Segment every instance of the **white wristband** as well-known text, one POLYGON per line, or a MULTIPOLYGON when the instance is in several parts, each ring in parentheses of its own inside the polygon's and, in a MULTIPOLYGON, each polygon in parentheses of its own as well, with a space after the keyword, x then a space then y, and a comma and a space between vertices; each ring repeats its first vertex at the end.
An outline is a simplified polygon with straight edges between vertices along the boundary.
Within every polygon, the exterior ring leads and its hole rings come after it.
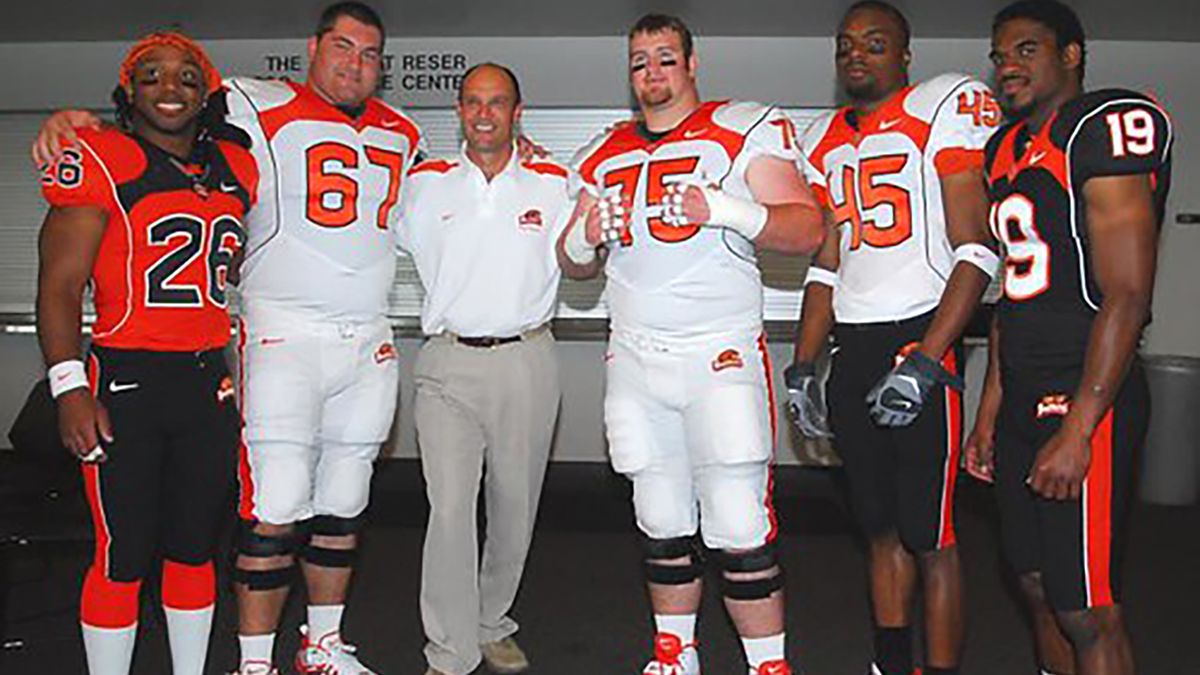
POLYGON ((837 273, 814 265, 810 265, 804 283, 805 287, 810 284, 820 284, 825 285, 831 288, 836 288, 838 279, 837 273))
POLYGON ((982 271, 990 278, 995 279, 1000 265, 1000 259, 998 255, 986 246, 976 243, 966 243, 955 248, 953 257, 955 265, 962 263, 973 265, 982 271))
POLYGON ((753 201, 733 196, 721 190, 705 186, 700 186, 710 211, 709 224, 721 226, 731 229, 743 235, 750 241, 754 241, 766 226, 768 218, 768 209, 763 205, 753 201))
POLYGON ((590 264, 596 257, 595 248, 586 241, 586 223, 581 216, 568 232, 565 238, 563 247, 565 255, 574 263, 581 266, 590 264))
POLYGON ((50 367, 47 372, 47 376, 52 397, 57 398, 62 394, 68 391, 89 386, 84 364, 78 360, 66 360, 58 363, 50 367))

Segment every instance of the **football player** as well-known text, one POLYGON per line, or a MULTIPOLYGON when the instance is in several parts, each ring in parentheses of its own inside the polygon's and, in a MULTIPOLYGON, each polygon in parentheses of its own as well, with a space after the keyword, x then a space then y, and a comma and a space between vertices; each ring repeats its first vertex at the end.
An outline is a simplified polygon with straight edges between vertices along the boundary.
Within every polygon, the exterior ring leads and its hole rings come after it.
POLYGON ((113 95, 121 127, 79 131, 78 144, 42 169, 42 190, 51 206, 40 233, 37 314, 38 333, 64 444, 82 460, 85 491, 93 516, 95 551, 83 585, 80 613, 88 670, 93 675, 126 675, 130 670, 137 630, 140 586, 162 554, 162 595, 174 675, 200 675, 204 670, 215 600, 213 560, 220 525, 235 476, 240 419, 223 349, 231 336, 225 283, 230 264, 243 245, 242 219, 255 200, 258 173, 254 160, 244 147, 220 138, 236 138, 224 126, 224 95, 220 77, 201 47, 180 33, 156 33, 134 44, 120 68, 120 83, 113 95), (81 312, 85 286, 91 283, 96 314, 90 351, 81 361, 81 312))
POLYGON ((676 17, 649 13, 629 31, 629 78, 641 115, 598 136, 573 160, 577 205, 560 243, 560 263, 570 277, 588 277, 605 267, 612 336, 607 357, 606 428, 613 467, 632 481, 635 513, 643 538, 647 579, 656 628, 655 653, 644 674, 694 675, 699 672, 695 626, 701 595, 700 542, 715 551, 712 560, 720 567, 726 606, 743 643, 750 672, 756 675, 790 673, 785 656, 783 577, 775 549, 776 525, 770 494, 774 423, 769 367, 762 328, 762 286, 756 261, 756 248, 806 254, 818 246, 824 230, 820 212, 802 176, 793 125, 778 109, 753 103, 701 101, 696 87, 697 61, 689 29, 676 17))
POLYGON ((987 378, 977 421, 966 451, 972 469, 995 477, 1005 549, 1034 618, 1037 653, 1043 674, 1128 675, 1135 671, 1131 645, 1122 618, 1121 547, 1124 540, 1136 449, 1145 437, 1149 405, 1146 381, 1135 350, 1149 317, 1159 229, 1170 180, 1172 129, 1168 115, 1151 97, 1123 89, 1084 90, 1086 45, 1083 27, 1073 10, 1056 0, 1020 1, 1003 9, 994 17, 991 52, 999 101, 1010 121, 988 143, 984 170, 988 182, 991 230, 1005 248, 1004 295, 993 327, 987 378))
POLYGON ((869 0, 855 4, 845 13, 836 38, 837 77, 849 104, 814 121, 803 138, 807 175, 828 215, 830 231, 808 272, 793 365, 784 371, 792 406, 802 431, 813 438, 834 436, 847 474, 855 517, 867 537, 875 675, 908 675, 914 671, 911 626, 918 587, 922 597, 926 675, 957 674, 963 634, 962 583, 954 527, 954 496, 961 444, 960 350, 957 341, 999 263, 998 257, 988 246, 986 197, 982 175, 983 147, 1000 122, 1000 111, 986 85, 961 74, 945 74, 914 85, 908 80, 910 25, 896 8, 885 2, 869 0), (838 349, 831 358, 828 418, 815 365, 832 329, 838 349))

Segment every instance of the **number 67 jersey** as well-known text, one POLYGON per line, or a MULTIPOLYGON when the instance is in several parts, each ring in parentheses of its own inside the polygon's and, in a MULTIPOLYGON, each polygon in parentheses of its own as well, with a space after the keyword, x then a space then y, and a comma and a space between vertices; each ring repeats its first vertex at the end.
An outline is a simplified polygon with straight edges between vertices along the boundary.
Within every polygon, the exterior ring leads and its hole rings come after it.
POLYGON ((406 116, 376 98, 369 99, 355 118, 329 103, 305 85, 246 78, 229 79, 229 121, 246 131, 253 141, 252 150, 260 168, 259 205, 247 215, 248 241, 240 286, 244 312, 251 314, 267 308, 287 310, 313 319, 350 322, 375 321, 385 316, 395 268, 394 230, 401 181, 412 164, 421 137, 417 128, 406 116))
POLYGON ((1095 312, 1100 309, 1103 297, 1094 275, 1084 186, 1093 177, 1147 174, 1154 192, 1155 217, 1161 221, 1170 180, 1172 131, 1168 115, 1150 98, 1130 91, 1111 89, 1087 93, 1063 105, 1037 132, 1030 129, 1024 119, 1004 127, 989 141, 985 155, 985 171, 991 205, 989 219, 993 235, 1005 245, 1004 296, 1000 307, 1001 345, 1005 366, 1031 371, 1053 365, 1081 368, 1095 312))

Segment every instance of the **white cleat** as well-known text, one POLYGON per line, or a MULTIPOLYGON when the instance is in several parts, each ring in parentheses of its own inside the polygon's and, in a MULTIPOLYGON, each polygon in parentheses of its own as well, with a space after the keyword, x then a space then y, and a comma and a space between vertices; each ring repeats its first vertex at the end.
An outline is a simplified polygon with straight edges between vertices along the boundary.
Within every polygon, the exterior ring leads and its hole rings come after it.
POLYGON ((657 633, 654 638, 655 657, 643 668, 642 675, 700 675, 699 660, 695 642, 684 645, 678 636, 668 633, 657 633))
POLYGON ((361 663, 355 655, 356 647, 342 642, 338 633, 332 633, 321 637, 314 642, 309 636, 307 626, 301 626, 302 640, 300 649, 297 653, 295 664, 297 672, 303 675, 378 675, 361 663))

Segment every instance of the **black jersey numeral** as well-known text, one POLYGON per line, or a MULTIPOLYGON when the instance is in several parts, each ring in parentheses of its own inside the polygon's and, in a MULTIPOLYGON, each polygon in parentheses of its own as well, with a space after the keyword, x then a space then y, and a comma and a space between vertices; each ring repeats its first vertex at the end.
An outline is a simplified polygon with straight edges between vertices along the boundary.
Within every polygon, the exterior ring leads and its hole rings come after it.
POLYGON ((146 270, 146 305, 154 307, 202 307, 206 297, 208 302, 219 307, 226 306, 226 279, 232 259, 243 243, 244 237, 240 223, 231 216, 220 216, 207 228, 204 220, 189 214, 175 214, 156 221, 147 228, 148 241, 151 246, 173 247, 146 270), (204 284, 176 282, 176 278, 202 256, 206 259, 204 284))

